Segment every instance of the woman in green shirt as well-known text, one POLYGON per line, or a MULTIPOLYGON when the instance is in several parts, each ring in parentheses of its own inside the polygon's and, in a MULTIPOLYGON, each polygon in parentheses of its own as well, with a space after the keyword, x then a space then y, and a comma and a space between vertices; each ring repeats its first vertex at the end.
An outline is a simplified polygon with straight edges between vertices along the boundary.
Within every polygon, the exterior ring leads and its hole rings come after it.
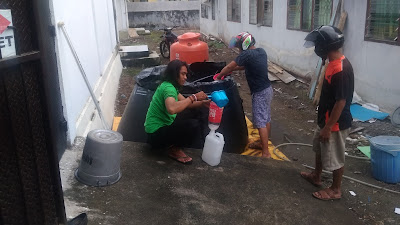
POLYGON ((186 98, 179 93, 179 88, 183 86, 187 79, 188 70, 188 66, 186 63, 179 60, 174 60, 169 63, 164 73, 164 80, 157 89, 154 94, 147 113, 145 123, 145 130, 148 135, 148 141, 152 146, 154 148, 167 148, 167 152, 168 156, 182 163, 189 163, 193 160, 183 152, 182 148, 190 144, 196 136, 196 133, 199 128, 199 122, 194 119, 175 121, 176 115, 188 108, 200 107, 200 106, 208 104, 211 100, 207 100, 207 95, 202 91, 192 95, 186 98))

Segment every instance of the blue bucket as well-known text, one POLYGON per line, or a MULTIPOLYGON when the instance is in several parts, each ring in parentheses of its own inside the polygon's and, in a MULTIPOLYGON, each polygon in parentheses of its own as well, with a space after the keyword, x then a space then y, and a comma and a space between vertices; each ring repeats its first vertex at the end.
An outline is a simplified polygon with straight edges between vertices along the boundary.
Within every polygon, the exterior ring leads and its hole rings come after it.
POLYGON ((216 91, 212 92, 210 96, 207 97, 209 98, 218 105, 218 107, 222 108, 226 106, 228 104, 229 100, 225 92, 226 91, 220 90, 221 91, 216 91))
POLYGON ((400 183, 400 137, 394 136, 378 136, 369 139, 371 144, 371 158, 372 172, 375 179, 388 183, 400 183))

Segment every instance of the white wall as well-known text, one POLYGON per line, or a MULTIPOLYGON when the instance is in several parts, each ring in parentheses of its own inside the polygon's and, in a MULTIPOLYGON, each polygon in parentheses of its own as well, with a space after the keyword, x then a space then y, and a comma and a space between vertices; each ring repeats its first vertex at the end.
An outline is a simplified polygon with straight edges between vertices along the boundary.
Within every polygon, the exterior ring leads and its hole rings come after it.
POLYGON ((400 46, 379 43, 368 41, 364 41, 365 17, 366 17, 367 1, 360 2, 356 1, 345 1, 344 8, 348 13, 348 18, 346 22, 346 26, 344 31, 345 35, 345 39, 344 53, 348 58, 352 64, 355 72, 355 87, 356 91, 364 100, 378 105, 386 111, 392 113, 400 104, 400 72, 399 68, 400 56, 400 46))
POLYGON ((161 28, 174 26, 178 26, 182 28, 191 28, 198 29, 200 26, 200 1, 168 1, 164 2, 128 2, 127 4, 129 20, 129 27, 145 27, 149 29, 157 29, 161 28))
POLYGON ((167 11, 180 10, 178 11, 187 10, 199 10, 200 8, 200 1, 179 2, 177 1, 168 1, 164 2, 127 2, 128 12, 142 12, 163 11, 167 11))
MULTIPOLYGON (((390 112, 400 105, 400 72, 395 66, 398 62, 400 58, 400 46, 397 46, 364 41, 364 35, 367 1, 345 1, 344 10, 348 11, 348 18, 346 23, 344 52, 351 62, 355 71, 355 88, 357 92, 363 99, 378 105, 384 110, 390 112)), ((286 29, 287 19, 287 0, 273 1, 273 27, 260 26, 249 24, 249 1, 241 1, 241 23, 231 22, 227 21, 227 4, 226 0, 218 0, 216 12, 216 20, 211 20, 211 9, 209 13, 209 19, 200 18, 200 26, 202 32, 218 36, 228 43, 230 38, 240 32, 247 31, 254 35, 257 43, 256 46, 264 48, 267 52, 268 56, 270 60, 299 75, 306 77, 314 76, 318 57, 314 54, 313 49, 307 49, 303 47, 304 39, 308 32, 288 30, 286 29)), ((336 4, 337 0, 333 2, 336 4)))
MULTIPOLYGON (((215 20, 212 20, 212 12, 211 7, 208 7, 208 18, 202 18, 201 15, 201 10, 200 13, 200 29, 201 31, 214 36, 219 36, 218 33, 218 24, 220 20, 217 18, 221 16, 220 14, 221 12, 217 10, 220 10, 222 6, 218 6, 218 4, 220 5, 223 3, 220 1, 215 1, 215 8, 216 6, 215 13, 215 20)), ((207 5, 211 6, 211 3, 207 5)))
POLYGON ((128 16, 126 0, 114 0, 115 4, 116 15, 117 19, 117 25, 118 31, 126 30, 129 28, 128 21, 128 16))
MULTIPOLYGON (((90 0, 86 1, 72 0, 67 1, 57 0, 53 0, 52 5, 54 24, 63 21, 90 83, 96 93, 98 98, 107 93, 100 93, 104 85, 109 84, 107 81, 111 74, 119 77, 121 69, 117 66, 119 58, 116 49, 117 44, 112 1, 104 0, 90 0)), ((73 56, 61 29, 57 28, 56 41, 57 56, 62 94, 64 111, 65 117, 68 123, 68 140, 70 145, 77 135, 85 135, 88 130, 96 127, 90 126, 98 120, 98 116, 93 118, 94 106, 90 99, 90 95, 77 64, 73 56)), ((101 109, 107 113, 110 109, 107 107, 101 109)), ((113 120, 108 116, 109 124, 113 120)), ((115 100, 115 93, 113 97, 115 100)), ((112 113, 114 108, 111 109, 112 113)))
POLYGON ((225 41, 229 41, 231 37, 243 31, 249 31, 255 38, 257 43, 256 46, 264 48, 267 52, 268 56, 271 61, 275 62, 289 70, 299 74, 310 76, 317 62, 318 58, 313 54, 313 50, 303 48, 304 39, 308 32, 290 30, 286 30, 287 1, 274 1, 273 6, 273 13, 274 15, 272 27, 260 26, 249 24, 249 1, 241 1, 241 23, 227 21, 227 4, 226 0, 221 0, 217 1, 218 7, 216 10, 216 20, 211 20, 211 9, 209 13, 209 19, 200 18, 201 32, 217 35, 225 41))

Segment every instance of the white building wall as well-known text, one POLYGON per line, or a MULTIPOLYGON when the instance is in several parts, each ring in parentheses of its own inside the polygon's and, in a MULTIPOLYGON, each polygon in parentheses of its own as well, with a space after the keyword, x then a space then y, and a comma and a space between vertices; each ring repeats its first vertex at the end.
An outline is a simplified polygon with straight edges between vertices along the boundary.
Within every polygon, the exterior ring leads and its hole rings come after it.
POLYGON ((290 30, 286 29, 287 1, 273 1, 273 13, 274 15, 272 27, 260 26, 249 24, 249 1, 241 1, 241 23, 227 21, 227 0, 220 0, 216 2, 218 6, 216 10, 216 20, 211 20, 211 9, 209 15, 209 19, 200 18, 201 30, 202 32, 210 34, 217 35, 225 41, 228 42, 231 37, 243 31, 249 31, 255 38, 257 43, 256 46, 264 48, 267 52, 269 59, 274 62, 297 74, 311 76, 311 72, 313 72, 318 59, 313 53, 313 50, 303 48, 304 39, 308 32, 290 30))
POLYGON ((130 27, 144 27, 150 29, 157 29, 167 27, 177 26, 181 28, 189 28, 198 29, 200 25, 200 1, 165 1, 160 2, 128 2, 127 7, 130 27))
POLYGON ((183 2, 171 1, 172 2, 167 1, 165 2, 141 2, 127 3, 128 12, 142 12, 163 11, 174 11, 180 10, 178 11, 191 10, 199 10, 200 8, 200 1, 183 2))
MULTIPOLYGON (((348 13, 348 17, 344 33, 346 41, 344 48, 344 52, 351 62, 355 71, 355 89, 360 96, 367 101, 378 105, 384 110, 390 112, 400 105, 400 73, 396 66, 400 58, 400 46, 391 45, 364 41, 364 35, 367 1, 345 1, 344 8, 348 13)), ((256 46, 264 48, 267 52, 269 59, 295 74, 310 78, 314 76, 318 58, 314 53, 312 49, 307 49, 303 47, 304 39, 308 32, 289 30, 286 28, 287 22, 287 0, 275 0, 273 3, 273 27, 260 26, 249 24, 249 1, 241 1, 241 23, 227 21, 227 0, 217 0, 216 20, 211 20, 211 10, 210 10, 208 19, 200 18, 200 25, 202 33, 216 35, 228 43, 231 37, 243 31, 247 31, 254 35, 257 43, 256 46)), ((334 0, 335 5, 338 0, 334 0)))
MULTIPOLYGON (((87 1, 71 0, 67 1, 53 0, 52 5, 54 23, 63 22, 85 71, 88 79, 99 100, 107 120, 110 126, 113 118, 114 104, 119 77, 122 71, 122 67, 116 46, 117 44, 112 1, 104 0, 93 0, 87 1)), ((56 42, 57 56, 65 117, 68 123, 68 143, 72 144, 76 136, 85 136, 89 130, 96 128, 101 128, 99 118, 96 114, 93 101, 91 101, 89 92, 76 62, 72 54, 71 50, 61 29, 56 28, 56 42)))
MULTIPOLYGON (((215 10, 215 20, 212 20, 212 11, 210 7, 209 9, 208 18, 202 18, 201 15, 201 10, 200 13, 200 28, 201 32, 206 32, 204 33, 210 34, 214 36, 219 36, 218 31, 218 23, 222 20, 217 17, 223 16, 221 14, 221 12, 222 6, 218 6, 222 4, 222 2, 220 1, 216 1, 215 4, 216 9, 215 10)), ((210 4, 209 4, 210 6, 212 5, 210 4)))
POLYGON ((95 33, 97 34, 95 38, 96 43, 98 52, 98 57, 100 68, 99 66, 100 72, 100 76, 105 71, 113 52, 116 45, 115 28, 112 4, 109 5, 110 1, 101 0, 101 1, 96 0, 92 0, 92 4, 93 10, 92 10, 94 21, 95 21, 94 26, 95 33))
POLYGON ((116 13, 117 21, 117 25, 118 31, 126 30, 129 28, 128 21, 127 4, 126 0, 114 0, 116 13))
POLYGON ((355 74, 355 87, 356 91, 364 100, 378 105, 386 111, 390 113, 400 106, 400 72, 399 68, 400 56, 400 46, 391 45, 387 44, 368 41, 364 41, 366 11, 367 7, 367 1, 345 1, 344 8, 349 14, 344 32, 346 39, 344 49, 344 53, 352 63, 355 74))

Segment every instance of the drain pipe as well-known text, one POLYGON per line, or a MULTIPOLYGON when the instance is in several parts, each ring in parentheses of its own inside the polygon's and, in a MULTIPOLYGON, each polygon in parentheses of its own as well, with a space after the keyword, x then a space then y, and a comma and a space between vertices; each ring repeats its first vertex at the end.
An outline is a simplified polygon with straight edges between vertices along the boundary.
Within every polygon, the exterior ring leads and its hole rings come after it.
POLYGON ((93 101, 95 105, 101 120, 104 129, 109 130, 110 128, 105 120, 99 104, 91 86, 88 80, 85 72, 83 67, 75 50, 68 34, 65 28, 65 23, 63 22, 58 22, 58 27, 61 28, 62 31, 65 37, 73 55, 80 70, 82 76, 91 95, 93 101))

